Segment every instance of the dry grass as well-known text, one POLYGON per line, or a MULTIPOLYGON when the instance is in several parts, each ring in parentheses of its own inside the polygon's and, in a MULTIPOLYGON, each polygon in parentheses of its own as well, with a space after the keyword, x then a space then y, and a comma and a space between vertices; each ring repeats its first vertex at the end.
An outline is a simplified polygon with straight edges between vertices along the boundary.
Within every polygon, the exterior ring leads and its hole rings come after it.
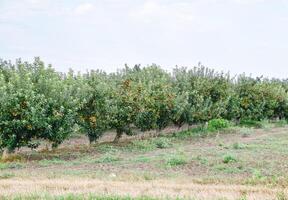
POLYGON ((69 178, 67 179, 17 179, 1 180, 0 185, 0 189, 2 197, 13 197, 17 195, 26 195, 46 193, 53 195, 76 194, 86 194, 109 195, 126 196, 128 195, 132 197, 143 196, 148 196, 158 198, 174 198, 178 197, 183 198, 191 198, 207 200, 211 199, 227 199, 231 200, 243 198, 257 200, 266 200, 277 199, 277 195, 282 194, 288 196, 288 189, 279 189, 257 186, 253 186, 213 184, 204 185, 202 184, 197 184, 189 182, 180 182, 160 180, 156 181, 132 182, 106 181, 87 179, 73 179, 69 178))
POLYGON ((45 194, 60 195, 75 194, 107 196, 147 196, 157 198, 169 198, 181 197, 189 199, 222 199, 234 199, 238 200, 257 199, 267 199, 283 200, 288 199, 288 173, 287 169, 288 151, 287 147, 288 143, 287 127, 265 130, 257 129, 247 136, 243 137, 239 132, 213 135, 204 138, 200 137, 183 139, 171 137, 154 138, 150 141, 142 140, 130 143, 125 140, 119 144, 104 143, 88 146, 85 142, 81 143, 82 137, 74 138, 67 144, 54 151, 41 150, 36 152, 23 151, 12 157, 9 163, 0 162, 0 197, 14 198, 20 195, 41 195, 45 194), (156 141, 167 148, 149 147, 156 141), (234 157, 233 162, 222 162, 227 155, 234 157), (170 163, 168 168, 166 163, 170 163))

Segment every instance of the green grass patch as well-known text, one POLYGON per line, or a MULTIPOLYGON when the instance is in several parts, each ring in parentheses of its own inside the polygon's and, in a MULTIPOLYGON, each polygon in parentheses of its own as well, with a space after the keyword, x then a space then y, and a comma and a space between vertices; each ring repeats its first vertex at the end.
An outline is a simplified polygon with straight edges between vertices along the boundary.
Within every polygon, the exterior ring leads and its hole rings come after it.
POLYGON ((162 149, 169 148, 173 146, 173 144, 171 139, 167 137, 157 137, 159 138, 154 138, 143 140, 139 140, 133 141, 124 149, 128 150, 127 149, 131 151, 135 150, 137 151, 141 151, 145 152, 150 151, 157 149, 162 149))
POLYGON ((111 163, 116 162, 121 160, 121 158, 119 156, 110 154, 111 153, 108 153, 104 155, 98 159, 94 160, 90 161, 92 162, 95 163, 111 163))
POLYGON ((239 150, 247 148, 246 147, 244 144, 236 142, 236 143, 233 144, 232 147, 234 150, 239 150))
POLYGON ((275 127, 284 127, 288 125, 287 121, 288 122, 287 120, 279 120, 274 123, 275 125, 275 127))
POLYGON ((152 140, 152 144, 153 142, 156 147, 156 148, 165 149, 163 148, 168 148, 173 146, 171 139, 163 137, 158 137, 160 138, 156 138, 152 140))
POLYGON ((115 153, 119 151, 120 150, 116 147, 112 145, 108 144, 102 144, 104 145, 100 145, 96 147, 97 150, 102 153, 115 153))
POLYGON ((19 169, 24 167, 25 165, 23 163, 13 162, 11 163, 0 163, 0 170, 9 169, 19 169))
POLYGON ((0 174, 0 180, 3 179, 7 179, 15 177, 15 174, 13 173, 4 173, 0 174))
POLYGON ((229 155, 225 155, 223 158, 222 162, 226 164, 233 162, 237 162, 237 160, 235 156, 228 154, 229 155))
POLYGON ((146 140, 137 140, 133 141, 129 144, 128 145, 125 149, 132 151, 134 150, 141 151, 145 151, 143 152, 155 150, 156 149, 156 145, 149 140, 148 139, 146 140))
POLYGON ((215 165, 213 168, 217 171, 222 172, 226 174, 233 174, 242 173, 244 169, 243 168, 242 166, 234 167, 236 166, 228 166, 225 164, 217 164, 219 165, 215 165))
POLYGON ((194 138, 194 137, 207 136, 209 131, 202 125, 201 125, 197 127, 189 130, 177 132, 174 132, 172 135, 173 138, 181 139, 194 138))
POLYGON ((133 162, 147 163, 153 160, 150 158, 152 157, 140 156, 136 158, 131 160, 133 162))
POLYGON ((184 165, 188 163, 188 160, 186 155, 182 152, 177 152, 177 153, 170 155, 166 158, 165 162, 165 166, 168 167, 174 167, 184 165))
POLYGON ((258 128, 269 129, 275 126, 274 125, 274 124, 269 122, 269 120, 263 120, 259 121, 247 119, 244 119, 240 121, 239 125, 243 127, 254 128, 258 128))

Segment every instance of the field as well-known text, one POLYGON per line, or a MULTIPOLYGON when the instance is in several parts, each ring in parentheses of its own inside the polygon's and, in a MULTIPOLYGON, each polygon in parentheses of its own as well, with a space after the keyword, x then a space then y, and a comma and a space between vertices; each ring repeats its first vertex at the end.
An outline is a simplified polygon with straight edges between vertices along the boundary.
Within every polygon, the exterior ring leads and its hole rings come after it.
POLYGON ((75 135, 55 150, 51 151, 44 148, 38 151, 22 150, 9 156, 0 162, 0 199, 136 199, 216 199, 235 199, 239 200, 250 199, 272 199, 283 200, 288 198, 288 127, 282 126, 269 125, 261 129, 233 127, 221 131, 204 134, 192 130, 188 131, 177 131, 170 127, 156 137, 143 137, 125 137, 117 144, 108 141, 114 137, 113 133, 108 134, 96 144, 89 146, 86 138, 82 135, 75 135))

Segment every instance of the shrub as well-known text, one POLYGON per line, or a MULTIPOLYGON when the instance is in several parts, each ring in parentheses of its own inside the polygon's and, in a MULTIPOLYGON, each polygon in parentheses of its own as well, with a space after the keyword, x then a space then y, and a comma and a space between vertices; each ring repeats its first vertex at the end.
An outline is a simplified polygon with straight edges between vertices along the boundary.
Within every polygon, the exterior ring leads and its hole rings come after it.
POLYGON ((219 130, 226 128, 228 128, 230 126, 230 122, 228 120, 222 119, 212 119, 214 120, 210 120, 208 123, 208 127, 206 128, 210 131, 214 131, 219 130))

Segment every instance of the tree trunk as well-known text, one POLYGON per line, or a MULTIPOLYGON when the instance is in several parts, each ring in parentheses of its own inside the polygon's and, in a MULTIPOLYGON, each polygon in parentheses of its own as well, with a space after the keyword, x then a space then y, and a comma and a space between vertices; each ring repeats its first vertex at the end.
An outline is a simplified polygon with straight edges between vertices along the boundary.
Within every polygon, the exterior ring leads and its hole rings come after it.
POLYGON ((113 142, 116 143, 118 143, 123 134, 123 131, 119 130, 116 130, 116 135, 113 142))

